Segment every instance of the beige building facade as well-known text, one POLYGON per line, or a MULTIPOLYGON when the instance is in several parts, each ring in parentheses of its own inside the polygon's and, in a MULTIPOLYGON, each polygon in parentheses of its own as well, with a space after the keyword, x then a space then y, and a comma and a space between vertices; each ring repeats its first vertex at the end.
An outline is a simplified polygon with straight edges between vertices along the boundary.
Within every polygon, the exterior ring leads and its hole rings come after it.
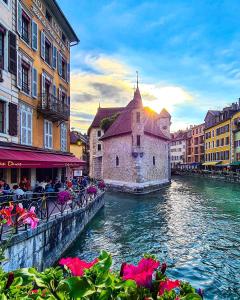
MULTIPOLYGON (((156 190, 170 182, 169 144, 170 136, 170 124, 171 117, 165 109, 159 114, 143 107, 141 95, 138 86, 131 102, 124 108, 119 108, 119 115, 110 127, 104 132, 99 128, 90 128, 90 175, 94 178, 103 179, 111 189, 134 193, 144 193, 156 190)), ((92 125, 94 125, 96 119, 102 119, 98 112, 92 125)))

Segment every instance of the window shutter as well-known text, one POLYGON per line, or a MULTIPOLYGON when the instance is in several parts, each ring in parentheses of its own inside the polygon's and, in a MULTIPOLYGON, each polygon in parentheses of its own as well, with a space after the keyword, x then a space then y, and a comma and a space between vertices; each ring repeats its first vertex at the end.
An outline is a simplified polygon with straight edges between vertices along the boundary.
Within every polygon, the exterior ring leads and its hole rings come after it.
POLYGON ((17 31, 20 35, 21 37, 22 33, 22 7, 20 3, 20 1, 18 1, 17 4, 17 19, 18 17, 17 24, 17 31))
POLYGON ((57 65, 57 49, 54 45, 53 48, 52 55, 53 53, 52 61, 52 65, 53 69, 56 69, 57 65))
POLYGON ((48 139, 48 125, 46 120, 44 120, 44 147, 46 148, 49 146, 47 145, 48 139))
POLYGON ((37 23, 32 20, 32 49, 36 51, 38 50, 38 27, 37 23))
POLYGON ((67 97, 67 103, 69 107, 70 105, 70 96, 67 97))
POLYGON ((70 80, 70 63, 67 63, 67 81, 69 84, 70 80))
POLYGON ((27 144, 27 127, 26 129, 27 125, 27 112, 23 110, 21 112, 21 143, 23 144, 27 144))
POLYGON ((53 131, 52 133, 53 129, 52 126, 53 128, 53 126, 52 122, 49 122, 49 148, 53 148, 53 131))
POLYGON ((45 61, 45 34, 42 30, 41 33, 41 56, 45 61))
POLYGON ((16 104, 10 103, 9 104, 9 135, 13 136, 17 136, 18 132, 17 123, 18 125, 18 108, 16 104))
POLYGON ((41 79, 42 83, 42 89, 41 90, 43 96, 45 93, 45 86, 46 76, 43 72, 42 74, 42 81, 41 79))
POLYGON ((17 58, 16 41, 16 35, 9 31, 8 36, 8 41, 9 61, 8 66, 10 74, 11 73, 15 75, 16 75, 17 71, 17 58))
POLYGON ((22 89, 22 59, 20 54, 18 52, 17 67, 17 85, 19 89, 22 89))
POLYGON ((61 77, 62 75, 62 56, 58 51, 58 72, 61 77))
POLYGON ((27 143, 28 145, 32 145, 32 113, 28 112, 27 113, 27 143))
POLYGON ((56 99, 57 95, 57 91, 56 86, 54 83, 52 89, 53 87, 53 92, 52 90, 53 94, 53 95, 56 99))
POLYGON ((37 98, 37 90, 38 82, 37 84, 38 75, 37 70, 36 68, 32 68, 32 97, 37 98))

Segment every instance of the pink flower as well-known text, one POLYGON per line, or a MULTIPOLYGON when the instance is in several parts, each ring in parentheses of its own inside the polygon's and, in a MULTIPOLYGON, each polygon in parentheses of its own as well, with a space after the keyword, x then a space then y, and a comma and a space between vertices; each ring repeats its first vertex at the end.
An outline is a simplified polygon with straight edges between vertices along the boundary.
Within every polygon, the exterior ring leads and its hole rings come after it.
POLYGON ((58 204, 63 205, 69 201, 69 199, 70 201, 72 197, 71 194, 67 191, 62 191, 58 193, 58 197, 57 200, 58 204))
POLYGON ((147 287, 147 288, 151 287, 152 281, 152 276, 154 271, 158 268, 160 263, 151 258, 145 258, 141 259, 137 266, 131 265, 133 264, 128 264, 122 265, 122 269, 121 271, 123 280, 134 280, 137 284, 138 286, 147 287))
POLYGON ((87 193, 90 194, 95 194, 93 195, 97 194, 97 188, 95 186, 91 186, 87 188, 87 193))
POLYGON ((29 211, 26 211, 22 213, 18 219, 18 222, 23 222, 23 224, 29 224, 31 227, 31 229, 35 229, 36 228, 39 221, 39 220, 36 215, 35 211, 35 207, 31 207, 29 211))
POLYGON ((97 258, 95 259, 91 262, 87 262, 76 257, 77 258, 72 258, 68 257, 70 258, 62 258, 59 262, 60 265, 64 265, 66 266, 70 269, 73 276, 83 276, 84 274, 84 270, 89 269, 98 262, 98 260, 97 258))
POLYGON ((6 207, 0 210, 0 214, 3 220, 5 220, 8 226, 14 225, 13 224, 12 217, 12 213, 14 206, 10 203, 9 207, 6 207))
POLYGON ((180 287, 180 281, 178 280, 173 281, 169 279, 165 279, 167 280, 160 282, 158 295, 160 296, 164 294, 165 291, 171 291, 172 289, 180 287))

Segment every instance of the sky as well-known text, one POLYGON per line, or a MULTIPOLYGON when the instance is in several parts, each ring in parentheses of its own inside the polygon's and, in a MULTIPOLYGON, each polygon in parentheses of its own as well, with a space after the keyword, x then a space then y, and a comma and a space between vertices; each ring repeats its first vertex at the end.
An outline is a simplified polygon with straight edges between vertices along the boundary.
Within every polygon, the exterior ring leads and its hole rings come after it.
POLYGON ((102 0, 57 0, 60 6, 74 29, 80 40, 78 45, 71 48, 71 127, 86 133, 100 103, 101 107, 125 106, 132 99, 134 87, 136 83, 136 69, 139 73, 139 85, 144 104, 159 112, 164 106, 172 116, 172 131, 183 129, 188 126, 202 123, 208 109, 220 109, 229 104, 236 101, 240 95, 240 28, 239 24, 240 6, 239 0, 191 0, 159 0, 155 1, 125 0, 108 1, 102 0))

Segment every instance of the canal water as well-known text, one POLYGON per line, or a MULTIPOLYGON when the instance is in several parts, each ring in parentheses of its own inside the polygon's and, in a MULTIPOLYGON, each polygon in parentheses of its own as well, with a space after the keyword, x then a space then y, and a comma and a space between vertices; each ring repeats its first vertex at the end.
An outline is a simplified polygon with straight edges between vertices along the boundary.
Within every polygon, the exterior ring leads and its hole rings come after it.
POLYGON ((240 299, 240 184, 225 183, 209 179, 193 177, 175 177, 170 186, 157 193, 143 196, 134 196, 117 193, 108 193, 105 197, 106 203, 105 208, 101 210, 64 256, 77 256, 90 261, 98 255, 100 250, 104 249, 112 253, 115 269, 124 261, 137 263, 143 253, 155 254, 161 262, 166 261, 169 267, 168 274, 174 278, 190 281, 196 288, 203 288, 205 292, 205 299, 240 299))

